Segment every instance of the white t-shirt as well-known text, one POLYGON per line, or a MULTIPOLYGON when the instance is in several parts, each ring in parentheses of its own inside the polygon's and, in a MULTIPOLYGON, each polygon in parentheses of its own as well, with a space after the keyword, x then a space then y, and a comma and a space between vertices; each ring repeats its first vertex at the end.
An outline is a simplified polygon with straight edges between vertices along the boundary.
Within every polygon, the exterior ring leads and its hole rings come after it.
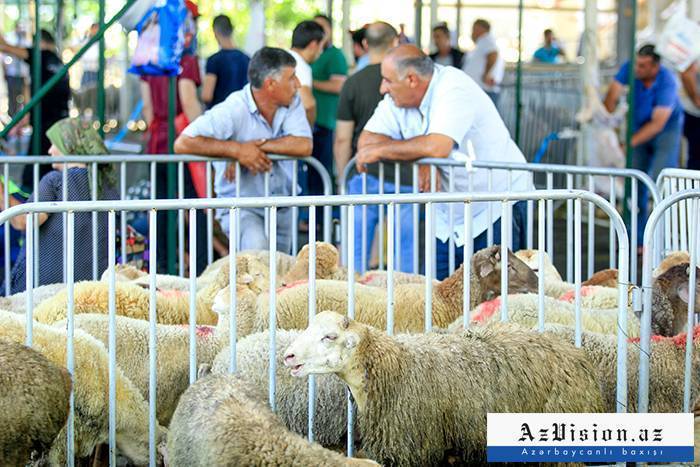
MULTIPOLYGON (((680 100, 685 112, 695 117, 700 117, 700 108, 695 105, 688 96, 685 90, 684 86, 680 86, 679 96, 680 100)), ((700 84, 700 72, 696 72, 697 78, 700 84)), ((696 67, 700 68, 700 61, 696 62, 696 67)), ((695 91, 700 94, 700 88, 695 91)))
MULTIPOLYGON (((371 132, 385 135, 396 140, 404 140, 433 133, 449 136, 455 143, 456 148, 463 153, 468 153, 468 141, 472 143, 477 161, 525 163, 525 158, 512 139, 493 102, 473 80, 456 68, 436 65, 426 94, 418 108, 398 108, 388 93, 380 103, 364 129, 371 132)), ((470 176, 464 167, 454 167, 454 192, 464 192, 509 191, 508 171, 494 169, 491 190, 488 186, 488 172, 483 169, 476 169, 471 176, 472 190, 470 190, 470 176)), ((464 245, 463 208, 458 202, 454 211, 454 231, 449 231, 449 204, 437 205, 436 237, 445 242, 453 232, 457 246, 464 245)), ((501 212, 500 203, 478 203, 472 205, 472 231, 474 239, 488 228, 488 205, 492 205, 492 223, 498 219, 501 212)), ((512 175, 511 191, 525 191, 532 188, 527 173, 514 171, 512 175)), ((447 192, 449 177, 449 167, 440 166, 442 180, 441 189, 447 192)))
POLYGON ((464 63, 464 71, 483 89, 487 91, 497 92, 501 89, 498 86, 501 82, 503 78, 505 69, 505 63, 500 54, 495 39, 489 32, 477 39, 474 49, 465 56, 464 63), (491 77, 495 80, 496 86, 487 86, 482 79, 486 67, 487 55, 493 52, 498 52, 498 57, 490 72, 491 77))
POLYGON ((302 56, 294 50, 291 49, 287 51, 293 56, 296 61, 296 66, 295 71, 298 78, 300 82, 301 86, 306 86, 312 89, 313 85, 312 70, 310 65, 306 62, 302 56))

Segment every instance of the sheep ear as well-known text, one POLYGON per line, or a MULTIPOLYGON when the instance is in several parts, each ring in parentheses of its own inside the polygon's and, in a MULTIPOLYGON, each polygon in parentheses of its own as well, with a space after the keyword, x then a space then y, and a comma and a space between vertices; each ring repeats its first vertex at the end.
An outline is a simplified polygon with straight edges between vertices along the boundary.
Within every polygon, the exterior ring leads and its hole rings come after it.
POLYGON ((677 290, 677 294, 680 299, 685 303, 687 304, 689 300, 689 285, 687 282, 683 282, 685 283, 680 284, 677 290))
POLYGON ((342 320, 341 325, 342 329, 344 330, 348 329, 350 322, 349 323, 349 318, 346 316, 344 316, 342 320))
POLYGON ((488 262, 484 264, 483 264, 480 270, 480 275, 482 278, 486 277, 491 274, 494 270, 494 266, 492 263, 488 262))
POLYGON ((253 278, 252 275, 248 274, 243 274, 241 277, 241 283, 244 284, 249 284, 253 282, 253 278))
POLYGON ((348 349, 354 348, 359 344, 359 340, 360 340, 358 335, 354 333, 348 333, 346 336, 345 343, 345 347, 348 349))

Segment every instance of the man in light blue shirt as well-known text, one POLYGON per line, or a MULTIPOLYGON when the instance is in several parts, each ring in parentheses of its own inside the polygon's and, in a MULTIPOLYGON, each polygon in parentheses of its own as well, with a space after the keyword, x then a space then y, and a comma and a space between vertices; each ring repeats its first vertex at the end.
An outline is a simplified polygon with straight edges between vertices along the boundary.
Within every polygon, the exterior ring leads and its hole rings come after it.
MULTIPOLYGON (((358 171, 366 171, 365 165, 383 160, 396 161, 412 161, 425 157, 453 158, 456 154, 455 149, 462 153, 470 153, 469 144, 473 146, 477 161, 524 163, 525 159, 511 138, 493 103, 479 85, 457 68, 436 65, 419 49, 411 45, 402 45, 390 52, 381 63, 382 82, 381 91, 386 94, 362 132, 358 143, 357 162, 358 171)), ((435 225, 437 241, 437 278, 442 279, 448 275, 448 245, 451 235, 456 241, 456 265, 463 261, 464 228, 462 204, 453 209, 453 231, 449 227, 449 205, 438 205, 435 225)), ((479 169, 473 174, 471 191, 467 168, 454 168, 454 188, 455 192, 514 191, 524 191, 531 187, 529 175, 514 171, 510 185, 507 171, 493 171, 493 184, 489 190, 487 173, 479 169)), ((474 203, 472 210, 472 229, 475 251, 487 246, 486 232, 489 222, 489 203, 474 203)), ((521 202, 513 205, 513 225, 512 246, 515 251, 524 244, 525 204, 521 202)), ((493 203, 491 213, 494 229, 494 242, 500 242, 500 203, 493 203)), ((444 167, 440 169, 441 189, 448 187, 449 169, 444 167)), ((422 182, 424 192, 428 187, 422 182)))
MULTIPOLYGON (((190 124, 176 141, 175 152, 220 157, 230 160, 215 163, 215 190, 218 198, 235 197, 237 183, 242 197, 266 197, 264 173, 269 171, 269 196, 290 196, 295 188, 291 184, 293 165, 292 161, 272 162, 266 154, 280 154, 297 157, 311 156, 312 144, 312 135, 298 92, 300 85, 295 73, 296 62, 289 53, 281 49, 265 47, 259 50, 251 60, 248 73, 249 84, 239 91, 233 93, 223 102, 215 106, 190 124), (234 159, 241 164, 241 179, 234 182, 234 159)), ((239 235, 241 249, 267 249, 270 242, 264 223, 264 209, 247 209, 241 211, 239 235)), ((291 245, 290 229, 292 220, 290 209, 279 209, 277 219, 277 245, 279 251, 289 252, 291 245)), ((223 229, 229 234, 228 209, 216 213, 223 229)))

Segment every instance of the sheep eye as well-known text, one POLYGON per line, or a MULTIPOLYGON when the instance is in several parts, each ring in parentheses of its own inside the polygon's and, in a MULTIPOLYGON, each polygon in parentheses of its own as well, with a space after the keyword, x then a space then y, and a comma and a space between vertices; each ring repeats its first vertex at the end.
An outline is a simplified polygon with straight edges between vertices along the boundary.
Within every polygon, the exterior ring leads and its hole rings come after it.
POLYGON ((335 334, 328 334, 330 335, 325 335, 322 340, 322 341, 326 342, 330 341, 334 341, 336 340, 338 336, 335 334))

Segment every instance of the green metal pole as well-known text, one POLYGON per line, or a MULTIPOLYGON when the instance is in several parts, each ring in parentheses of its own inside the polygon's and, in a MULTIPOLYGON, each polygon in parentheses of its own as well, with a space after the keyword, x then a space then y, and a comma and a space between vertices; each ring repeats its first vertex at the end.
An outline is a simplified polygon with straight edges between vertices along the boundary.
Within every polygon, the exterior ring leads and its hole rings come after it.
MULTIPOLYGON (((98 73, 97 80, 97 113, 100 124, 99 132, 102 137, 104 137, 105 112, 105 91, 104 87, 105 73, 105 41, 103 35, 99 41, 98 73)), ((104 26, 105 16, 105 0, 99 0, 99 25, 101 29, 104 26)))
MULTIPOLYGON (((167 261, 168 273, 173 275, 177 274, 176 258, 177 252, 176 238, 177 232, 175 211, 169 209, 167 217, 168 232, 167 241, 167 261)), ((168 119, 168 153, 174 154, 175 128, 175 123, 177 96, 177 77, 172 75, 169 80, 168 119)), ((167 195, 170 200, 176 198, 176 180, 177 176, 175 164, 167 164, 167 195)))
MULTIPOLYGON (((632 168, 633 149, 631 145, 631 140, 633 135, 634 109, 634 91, 635 77, 634 68, 636 57, 636 45, 635 41, 636 31, 636 23, 637 9, 636 0, 631 0, 630 46, 630 50, 628 82, 628 96, 627 94, 628 108, 625 140, 626 158, 626 168, 632 168)), ((631 198, 631 184, 628 179, 625 184, 625 200, 623 213, 623 217, 629 226, 631 215, 629 208, 629 201, 631 198)), ((638 239, 631 239, 632 242, 636 243, 638 239)))
POLYGON ((522 84, 522 33, 523 25, 524 7, 523 0, 519 0, 518 31, 518 58, 516 72, 516 106, 515 139, 516 145, 520 146, 521 128, 521 122, 522 100, 521 90, 522 84))
MULTIPOLYGON (((39 95, 42 86, 41 79, 41 49, 40 45, 41 41, 40 10, 41 0, 35 0, 35 29, 32 62, 32 97, 39 95)), ((40 155, 41 147, 41 137, 42 133, 41 116, 41 102, 39 101, 35 106, 32 116, 32 154, 36 155, 40 155)), ((24 112, 20 111, 15 117, 13 121, 19 117, 24 112)), ((21 110, 25 110, 29 105, 21 110)))
POLYGON ((70 61, 57 71, 55 75, 45 83, 41 87, 32 97, 26 106, 25 105, 0 132, 0 138, 5 138, 11 129, 26 115, 40 103, 40 101, 53 86, 65 76, 70 68, 77 62, 90 47, 98 42, 103 36, 105 31, 114 24, 117 20, 123 16, 126 12, 137 0, 128 0, 126 4, 99 30, 97 34, 90 39, 73 57, 70 61))

